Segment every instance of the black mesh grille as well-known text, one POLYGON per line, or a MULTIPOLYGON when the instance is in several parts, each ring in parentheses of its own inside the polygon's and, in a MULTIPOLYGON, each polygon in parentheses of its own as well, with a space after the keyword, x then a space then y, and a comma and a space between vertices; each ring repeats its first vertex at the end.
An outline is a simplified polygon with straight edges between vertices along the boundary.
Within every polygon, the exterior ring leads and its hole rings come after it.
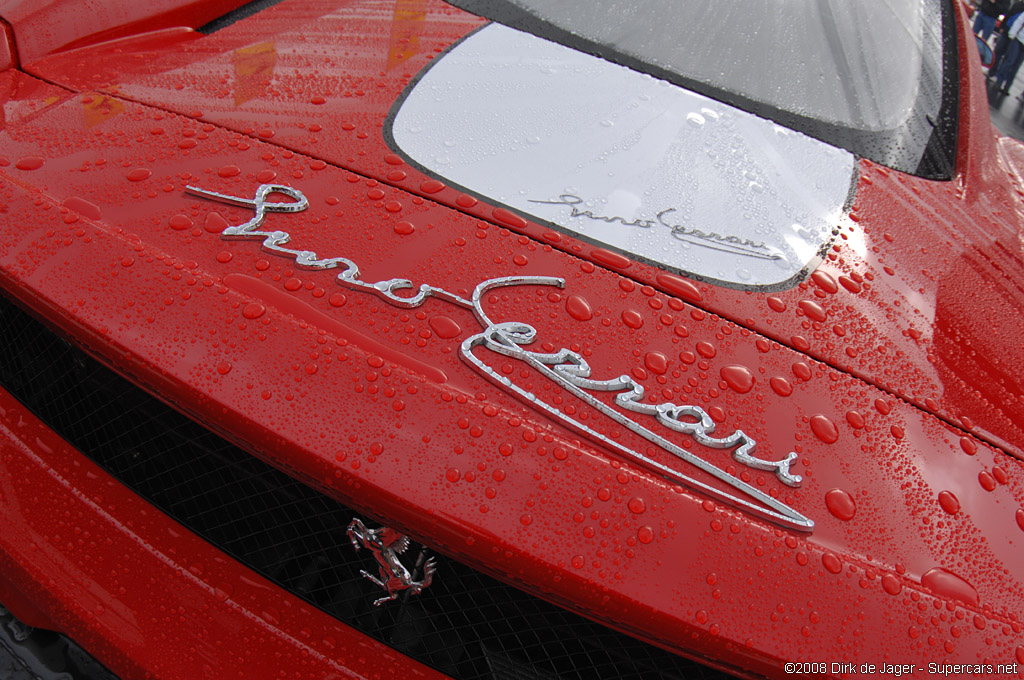
POLYGON ((457 678, 492 678, 496 680, 627 678, 719 678, 725 675, 590 622, 442 556, 433 584, 420 595, 377 607, 371 603, 384 592, 360 575, 360 569, 375 570, 372 558, 353 550, 344 532, 353 515, 349 509, 253 457, 160 402, 58 337, 4 298, 0 296, 0 384, 64 438, 122 482, 175 519, 231 556, 341 621, 422 662, 457 678))

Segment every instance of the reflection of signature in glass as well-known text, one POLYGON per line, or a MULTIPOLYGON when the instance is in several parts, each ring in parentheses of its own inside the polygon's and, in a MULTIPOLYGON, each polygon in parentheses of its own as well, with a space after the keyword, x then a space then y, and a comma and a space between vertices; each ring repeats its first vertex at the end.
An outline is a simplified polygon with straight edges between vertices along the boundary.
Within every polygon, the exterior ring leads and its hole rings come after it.
POLYGON ((676 208, 667 208, 657 213, 655 220, 647 219, 638 219, 628 220, 624 217, 599 215, 590 210, 577 208, 584 200, 572 194, 561 194, 558 200, 550 201, 528 199, 532 203, 570 206, 571 210, 569 217, 582 217, 595 221, 645 228, 659 224, 670 229, 673 237, 690 244, 732 254, 766 260, 774 260, 783 259, 780 254, 771 252, 767 244, 731 235, 724 235, 678 224, 671 224, 666 220, 669 214, 676 211, 676 208))

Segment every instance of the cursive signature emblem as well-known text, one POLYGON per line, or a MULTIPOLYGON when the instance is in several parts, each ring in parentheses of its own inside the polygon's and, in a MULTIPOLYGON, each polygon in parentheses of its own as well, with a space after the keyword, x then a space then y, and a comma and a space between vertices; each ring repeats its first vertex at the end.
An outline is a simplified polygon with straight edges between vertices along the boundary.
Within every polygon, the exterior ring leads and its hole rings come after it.
POLYGON ((696 442, 711 449, 730 450, 733 460, 751 468, 773 472, 780 481, 789 486, 799 486, 803 479, 789 471, 798 454, 791 452, 782 460, 773 461, 755 457, 756 441, 740 430, 723 437, 713 437, 716 427, 709 415, 697 405, 657 404, 644 403, 644 387, 626 375, 600 381, 591 377, 591 368, 580 354, 563 348, 553 353, 539 353, 524 348, 536 339, 537 329, 523 322, 493 322, 483 309, 482 297, 493 289, 526 285, 565 287, 565 280, 555 277, 519 276, 488 279, 476 285, 469 300, 439 287, 423 284, 416 288, 410 280, 396 278, 374 283, 362 282, 357 264, 345 257, 320 258, 315 252, 286 247, 292 238, 287 232, 259 230, 269 213, 293 213, 305 210, 309 203, 301 191, 284 185, 260 185, 252 200, 187 186, 187 193, 224 203, 253 209, 254 217, 241 225, 229 226, 222 231, 222 239, 261 239, 265 251, 293 259, 297 266, 310 269, 344 268, 337 276, 339 285, 373 294, 398 307, 413 308, 434 297, 471 311, 484 331, 465 339, 459 350, 463 360, 498 385, 580 433, 672 481, 682 484, 779 524, 807 531, 813 529, 814 522, 763 490, 745 482, 691 452, 598 398, 595 393, 616 393, 614 404, 629 412, 650 417, 664 428, 692 437, 696 442), (473 350, 478 347, 523 362, 588 405, 678 459, 697 468, 732 488, 737 493, 721 490, 612 439, 538 398, 489 366, 473 350), (286 202, 268 201, 270 194, 280 194, 293 200, 286 202), (416 289, 412 296, 398 295, 398 291, 416 289))
POLYGON ((694 245, 719 251, 764 260, 780 260, 783 256, 774 252, 764 243, 731 235, 724 235, 679 224, 671 224, 668 217, 671 213, 676 212, 676 208, 667 208, 657 213, 656 219, 635 219, 629 220, 620 216, 609 216, 596 214, 592 211, 578 207, 584 200, 573 194, 560 194, 558 200, 552 201, 529 199, 530 203, 570 206, 570 218, 581 217, 594 221, 609 223, 617 223, 627 226, 646 228, 658 225, 668 228, 674 238, 694 245))
POLYGON ((370 550, 378 564, 379 578, 364 570, 359 570, 363 576, 388 592, 388 596, 373 601, 374 606, 379 606, 386 602, 396 599, 402 591, 407 591, 412 595, 418 594, 430 585, 436 570, 436 560, 432 556, 427 560, 425 550, 422 550, 412 571, 404 566, 399 557, 408 549, 410 542, 408 537, 388 527, 369 529, 359 518, 354 518, 347 527, 347 534, 351 543, 357 552, 363 547, 370 550), (421 571, 423 575, 419 580, 415 579, 413 571, 421 571))

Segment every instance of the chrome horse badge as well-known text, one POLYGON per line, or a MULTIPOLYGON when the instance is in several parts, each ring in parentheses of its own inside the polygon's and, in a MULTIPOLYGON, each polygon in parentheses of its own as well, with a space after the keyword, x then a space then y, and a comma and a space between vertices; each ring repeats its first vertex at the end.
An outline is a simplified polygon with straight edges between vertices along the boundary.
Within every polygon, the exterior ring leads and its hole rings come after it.
POLYGON ((412 572, 401 563, 399 556, 407 550, 410 544, 408 537, 388 527, 369 529, 359 518, 354 518, 347 527, 347 534, 353 546, 357 551, 363 548, 369 549, 378 563, 379 578, 364 570, 360 570, 362 575, 388 592, 388 596, 374 600, 374 606, 379 606, 386 602, 396 599, 402 591, 408 590, 411 595, 416 595, 431 584, 436 568, 435 558, 425 559, 425 551, 421 552, 412 572), (423 569, 421 580, 414 580, 414 572, 423 569))

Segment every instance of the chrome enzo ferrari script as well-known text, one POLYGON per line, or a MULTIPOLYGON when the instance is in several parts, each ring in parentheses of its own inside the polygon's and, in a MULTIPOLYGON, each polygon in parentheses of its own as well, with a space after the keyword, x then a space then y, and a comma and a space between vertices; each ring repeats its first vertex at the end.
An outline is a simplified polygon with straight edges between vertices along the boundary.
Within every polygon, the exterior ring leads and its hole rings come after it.
POLYGON ((796 488, 803 480, 789 470, 798 455, 791 451, 784 459, 775 461, 755 457, 756 441, 740 430, 723 437, 713 437, 716 427, 709 414, 697 405, 679 405, 667 402, 656 404, 643 403, 645 388, 627 375, 604 380, 591 379, 591 368, 581 354, 564 348, 552 353, 538 353, 523 348, 536 340, 537 329, 523 322, 493 322, 483 309, 482 297, 492 289, 529 285, 564 288, 565 282, 562 278, 534 276, 500 277, 478 283, 469 300, 439 287, 421 284, 412 296, 398 296, 397 291, 416 288, 410 280, 397 278, 371 283, 361 281, 358 265, 346 257, 321 258, 313 251, 288 248, 291 237, 286 231, 260 231, 268 213, 293 213, 305 210, 309 203, 301 191, 288 186, 261 184, 251 200, 188 186, 187 193, 224 203, 253 209, 255 216, 243 224, 223 229, 223 239, 261 239, 264 251, 293 259, 298 267, 310 269, 344 268, 336 277, 340 285, 372 294, 399 308, 415 308, 432 296, 471 311, 484 331, 465 339, 460 348, 462 359, 501 388, 508 390, 529 404, 562 422, 573 430, 613 450, 624 457, 671 480, 785 526, 807 531, 813 530, 814 522, 763 490, 736 477, 659 434, 596 396, 601 393, 616 393, 613 403, 623 410, 650 417, 666 429, 692 437, 699 444, 713 449, 730 450, 734 461, 754 469, 773 472, 782 483, 796 488), (540 399, 488 365, 473 350, 478 347, 523 362, 583 402, 672 456, 693 466, 734 490, 734 494, 688 475, 603 434, 540 399), (269 202, 271 193, 289 197, 291 202, 269 202))
POLYGON ((422 570, 422 577, 416 581, 413 573, 402 564, 399 558, 409 547, 410 541, 408 537, 388 527, 369 529, 359 518, 354 518, 347 527, 347 534, 356 552, 365 547, 370 550, 378 564, 379 578, 364 570, 359 571, 363 576, 387 591, 389 596, 376 599, 373 604, 379 606, 386 602, 396 599, 402 591, 407 591, 412 595, 416 595, 431 584, 436 568, 436 560, 432 557, 427 560, 425 550, 420 552, 414 571, 422 570))

